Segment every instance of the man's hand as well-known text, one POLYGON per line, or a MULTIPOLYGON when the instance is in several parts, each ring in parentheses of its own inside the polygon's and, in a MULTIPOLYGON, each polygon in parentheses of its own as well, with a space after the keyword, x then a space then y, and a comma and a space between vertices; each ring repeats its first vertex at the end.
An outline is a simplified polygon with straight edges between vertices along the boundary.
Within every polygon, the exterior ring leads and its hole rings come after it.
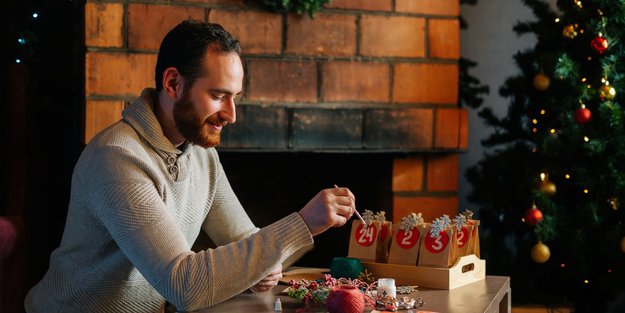
POLYGON ((344 225, 354 213, 355 209, 355 197, 348 188, 329 188, 321 191, 307 203, 305 207, 299 211, 299 213, 313 236, 317 235, 325 231, 331 227, 338 227, 344 225))
POLYGON ((271 290, 272 288, 278 284, 280 278, 282 278, 282 266, 280 263, 269 275, 255 285, 250 288, 251 291, 256 292, 263 292, 271 290))

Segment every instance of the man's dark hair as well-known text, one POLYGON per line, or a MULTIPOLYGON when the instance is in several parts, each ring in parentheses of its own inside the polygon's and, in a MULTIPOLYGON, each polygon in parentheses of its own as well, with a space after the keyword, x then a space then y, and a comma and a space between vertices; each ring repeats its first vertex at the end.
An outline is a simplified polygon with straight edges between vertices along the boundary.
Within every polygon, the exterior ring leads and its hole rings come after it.
POLYGON ((226 31, 221 25, 212 23, 206 23, 199 21, 190 19, 184 21, 176 26, 164 37, 159 50, 155 73, 156 90, 159 91, 163 89, 162 78, 164 70, 170 67, 175 67, 184 77, 189 87, 198 77, 204 76, 203 62, 207 49, 212 49, 217 52, 229 53, 231 52, 240 54, 241 50, 238 40, 226 31))

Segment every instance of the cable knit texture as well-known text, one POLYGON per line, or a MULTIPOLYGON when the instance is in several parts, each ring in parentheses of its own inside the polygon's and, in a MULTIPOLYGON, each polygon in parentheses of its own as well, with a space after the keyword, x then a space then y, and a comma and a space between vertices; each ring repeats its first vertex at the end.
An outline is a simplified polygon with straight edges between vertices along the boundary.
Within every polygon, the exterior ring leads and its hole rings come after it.
POLYGON ((225 300, 247 289, 269 274, 272 269, 298 250, 313 244, 312 236, 299 214, 294 213, 262 229, 255 228, 232 190, 214 149, 191 145, 179 150, 166 139, 154 113, 154 89, 146 89, 138 100, 124 110, 123 119, 100 133, 85 148, 74 170, 71 196, 65 229, 60 246, 52 253, 49 268, 43 279, 29 292, 25 302, 26 312, 159 312, 167 299, 181 311, 201 309, 225 300), (189 249, 203 229, 219 247, 195 253, 189 249))

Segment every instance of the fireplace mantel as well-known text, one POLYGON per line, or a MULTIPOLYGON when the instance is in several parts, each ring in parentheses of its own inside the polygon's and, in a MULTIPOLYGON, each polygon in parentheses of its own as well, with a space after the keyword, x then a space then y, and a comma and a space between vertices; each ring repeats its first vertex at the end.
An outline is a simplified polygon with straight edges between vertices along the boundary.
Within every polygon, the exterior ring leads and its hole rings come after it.
POLYGON ((393 153, 442 152, 464 151, 467 144, 467 118, 466 111, 452 108, 442 108, 436 109, 420 107, 391 108, 387 106, 375 107, 345 106, 315 107, 276 105, 262 105, 238 104, 237 109, 237 123, 224 128, 220 150, 259 152, 265 151, 274 152, 300 152, 393 153))

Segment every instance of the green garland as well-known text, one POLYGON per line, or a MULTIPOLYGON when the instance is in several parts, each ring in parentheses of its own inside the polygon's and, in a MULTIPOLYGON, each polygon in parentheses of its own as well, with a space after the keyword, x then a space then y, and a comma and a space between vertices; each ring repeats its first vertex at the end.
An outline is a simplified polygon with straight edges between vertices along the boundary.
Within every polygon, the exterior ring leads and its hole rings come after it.
POLYGON ((316 12, 320 10, 324 5, 330 3, 332 0, 263 0, 264 4, 268 7, 273 11, 282 13, 293 12, 300 14, 308 13, 311 18, 314 18, 316 12))

